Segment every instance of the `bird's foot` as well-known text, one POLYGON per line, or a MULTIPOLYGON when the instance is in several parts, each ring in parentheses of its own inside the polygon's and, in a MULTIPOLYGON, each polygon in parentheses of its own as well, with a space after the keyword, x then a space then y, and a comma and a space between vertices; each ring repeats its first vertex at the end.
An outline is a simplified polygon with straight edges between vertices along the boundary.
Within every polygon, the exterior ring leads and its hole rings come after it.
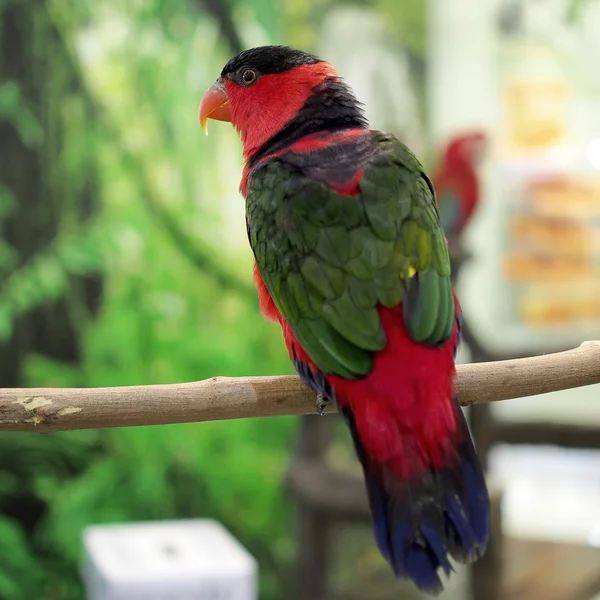
POLYGON ((324 394, 318 391, 316 401, 316 411, 319 416, 324 416, 329 401, 324 395, 324 394))

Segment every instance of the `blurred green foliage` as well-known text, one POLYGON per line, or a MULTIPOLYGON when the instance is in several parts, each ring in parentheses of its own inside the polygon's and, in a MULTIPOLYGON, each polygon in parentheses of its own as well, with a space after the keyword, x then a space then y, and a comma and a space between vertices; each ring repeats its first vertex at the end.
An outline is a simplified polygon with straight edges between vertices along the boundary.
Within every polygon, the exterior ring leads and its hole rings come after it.
POLYGON ((407 52, 424 59, 426 54, 427 26, 427 13, 429 0, 378 0, 313 0, 309 2, 298 2, 294 0, 282 0, 282 6, 286 17, 284 22, 286 43, 296 47, 311 48, 316 42, 319 30, 318 26, 322 21, 323 13, 339 5, 367 7, 372 8, 379 12, 385 24, 391 38, 402 45, 407 52))
MULTIPOLYGON (((197 124, 197 108, 202 92, 214 79, 231 53, 214 20, 208 17, 201 1, 115 0, 66 4, 59 0, 36 0, 17 6, 28 18, 19 21, 20 34, 30 40, 33 69, 74 73, 78 81, 72 92, 51 105, 30 106, 18 80, 7 78, 0 59, 0 124, 16 133, 22 146, 60 166, 55 183, 63 192, 58 233, 25 261, 18 242, 7 243, 4 233, 16 206, 30 201, 5 181, 0 181, 0 344, 10 341, 16 321, 64 294, 76 317, 83 350, 81 361, 68 364, 39 353, 28 354, 21 383, 28 386, 98 386, 187 381, 218 375, 255 375, 288 373, 292 371, 278 329, 261 318, 253 290, 241 200, 236 189, 242 155, 235 132, 223 125, 208 141, 197 124), (100 273, 105 287, 101 308, 95 319, 81 309, 71 275, 100 273), (86 175, 84 155, 94 160, 101 208, 85 224, 77 219, 78 191, 86 175), (48 46, 39 37, 44 27, 58 33, 62 43, 48 46), (56 137, 45 127, 38 114, 51 115, 63 135, 56 137)), ((283 598, 293 564, 292 510, 281 483, 297 424, 294 418, 49 434, 0 434, 0 598, 6 600, 74 600, 84 598, 78 567, 82 530, 87 524, 178 517, 213 517, 223 522, 260 562, 261 599, 283 598)), ((278 8, 268 0, 234 2, 234 15, 246 45, 281 41, 278 8)), ((17 2, 0 0, 0 20, 15 13, 17 2)), ((0 52, 8 51, 0 38, 0 52)))

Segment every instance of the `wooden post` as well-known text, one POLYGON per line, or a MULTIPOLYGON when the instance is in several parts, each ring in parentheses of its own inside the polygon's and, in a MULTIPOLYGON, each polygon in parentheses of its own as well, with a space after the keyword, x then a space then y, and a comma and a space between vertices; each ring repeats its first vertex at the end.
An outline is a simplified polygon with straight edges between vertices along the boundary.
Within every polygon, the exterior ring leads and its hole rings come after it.
MULTIPOLYGON (((297 516, 298 564, 296 574, 297 579, 296 588, 296 600, 319 600, 324 597, 327 587, 327 575, 329 570, 330 544, 331 536, 328 515, 317 507, 310 504, 306 499, 299 497, 297 516)), ((298 452, 293 460, 310 460, 321 463, 331 439, 333 424, 333 419, 325 418, 315 415, 306 415, 302 420, 298 452)))
POLYGON ((470 587, 470 599, 475 600, 502 600, 503 568, 503 541, 501 504, 502 500, 502 492, 500 487, 488 482, 491 506, 490 531, 490 536, 486 553, 469 569, 470 587))

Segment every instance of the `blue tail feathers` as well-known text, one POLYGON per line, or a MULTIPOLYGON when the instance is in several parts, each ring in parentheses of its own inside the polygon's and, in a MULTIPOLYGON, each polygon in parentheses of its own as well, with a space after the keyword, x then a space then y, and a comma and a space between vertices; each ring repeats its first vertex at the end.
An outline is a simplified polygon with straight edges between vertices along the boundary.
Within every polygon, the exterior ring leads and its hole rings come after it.
POLYGON ((411 579, 420 590, 435 594, 441 593, 443 586, 440 576, 440 570, 449 575, 452 570, 449 556, 462 563, 472 562, 484 552, 489 534, 489 498, 482 470, 473 445, 463 413, 456 403, 456 417, 459 424, 455 452, 444 469, 427 471, 419 479, 401 480, 387 468, 371 460, 366 454, 359 441, 352 412, 347 408, 342 411, 352 436, 357 454, 363 468, 372 516, 376 541, 383 556, 389 562, 397 576, 411 579))

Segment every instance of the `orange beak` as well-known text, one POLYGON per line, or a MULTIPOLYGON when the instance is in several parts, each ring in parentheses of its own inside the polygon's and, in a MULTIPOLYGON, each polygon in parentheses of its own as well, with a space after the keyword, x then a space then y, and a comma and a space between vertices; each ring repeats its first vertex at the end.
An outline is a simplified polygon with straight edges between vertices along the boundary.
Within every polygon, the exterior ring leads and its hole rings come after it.
POLYGON ((205 134, 208 134, 207 125, 208 119, 220 120, 221 121, 231 122, 231 116, 228 98, 222 79, 218 78, 215 82, 205 93, 201 101, 199 109, 199 119, 200 125, 205 134))

